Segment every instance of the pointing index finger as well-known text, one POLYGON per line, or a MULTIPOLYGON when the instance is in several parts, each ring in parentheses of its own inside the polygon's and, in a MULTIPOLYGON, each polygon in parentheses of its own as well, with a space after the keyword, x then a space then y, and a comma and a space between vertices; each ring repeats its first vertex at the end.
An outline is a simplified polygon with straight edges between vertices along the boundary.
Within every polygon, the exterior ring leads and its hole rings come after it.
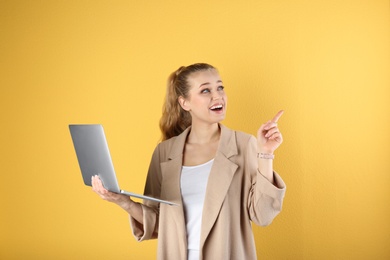
POLYGON ((277 123, 277 122, 284 112, 284 110, 280 110, 271 121, 275 123, 277 123))

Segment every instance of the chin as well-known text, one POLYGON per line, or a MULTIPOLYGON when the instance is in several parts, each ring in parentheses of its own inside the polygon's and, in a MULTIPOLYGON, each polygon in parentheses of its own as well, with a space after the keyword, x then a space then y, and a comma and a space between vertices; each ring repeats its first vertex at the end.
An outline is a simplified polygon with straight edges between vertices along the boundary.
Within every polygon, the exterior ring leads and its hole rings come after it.
POLYGON ((213 123, 218 123, 222 122, 225 118, 225 116, 222 116, 214 120, 215 122, 213 123))

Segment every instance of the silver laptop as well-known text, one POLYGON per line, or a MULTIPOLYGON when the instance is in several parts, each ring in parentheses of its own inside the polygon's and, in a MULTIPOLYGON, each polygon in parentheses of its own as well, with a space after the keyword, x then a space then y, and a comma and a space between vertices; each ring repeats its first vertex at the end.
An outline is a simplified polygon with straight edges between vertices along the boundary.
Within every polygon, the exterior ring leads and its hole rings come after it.
POLYGON ((175 203, 148 196, 138 194, 122 190, 119 187, 114 169, 109 150, 104 131, 102 125, 97 124, 95 125, 69 125, 71 135, 78 160, 85 186, 92 186, 91 179, 93 175, 98 175, 102 181, 104 187, 108 190, 115 193, 124 194, 128 196, 143 199, 150 200, 171 205, 178 205, 175 203))

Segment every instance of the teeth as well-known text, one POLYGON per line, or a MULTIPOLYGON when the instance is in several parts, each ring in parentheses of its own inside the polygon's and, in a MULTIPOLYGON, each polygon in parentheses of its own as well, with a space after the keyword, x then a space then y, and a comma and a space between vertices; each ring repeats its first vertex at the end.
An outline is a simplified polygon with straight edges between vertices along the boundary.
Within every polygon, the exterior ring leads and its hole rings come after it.
POLYGON ((209 109, 217 109, 222 108, 222 105, 216 105, 214 106, 213 106, 209 109))

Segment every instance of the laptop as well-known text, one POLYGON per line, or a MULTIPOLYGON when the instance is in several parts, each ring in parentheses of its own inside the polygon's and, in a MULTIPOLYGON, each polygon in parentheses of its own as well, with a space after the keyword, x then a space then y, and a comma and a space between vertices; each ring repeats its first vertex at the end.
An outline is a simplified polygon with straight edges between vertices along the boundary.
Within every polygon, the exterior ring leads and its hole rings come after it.
POLYGON ((115 193, 122 194, 132 197, 153 201, 170 205, 178 205, 178 204, 152 197, 134 193, 120 189, 117 180, 110 154, 104 131, 103 126, 99 124, 87 125, 75 125, 69 125, 70 131, 83 179, 85 185, 92 186, 91 179, 93 175, 98 175, 102 181, 104 187, 108 190, 115 193))

